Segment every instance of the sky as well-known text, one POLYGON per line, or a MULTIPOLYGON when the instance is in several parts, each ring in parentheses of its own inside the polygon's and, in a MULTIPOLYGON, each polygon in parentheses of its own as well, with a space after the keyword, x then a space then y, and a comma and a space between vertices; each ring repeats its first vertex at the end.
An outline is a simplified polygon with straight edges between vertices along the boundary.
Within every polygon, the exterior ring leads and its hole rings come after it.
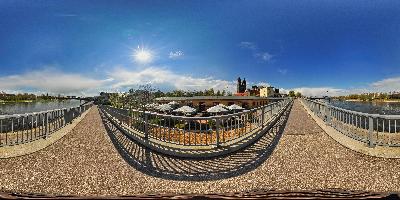
POLYGON ((235 92, 237 77, 245 78, 249 85, 271 85, 284 91, 295 90, 307 95, 340 95, 354 93, 381 91, 400 91, 400 1, 350 0, 343 1, 323 0, 260 1, 256 0, 214 1, 200 0, 174 1, 170 0, 134 1, 83 1, 36 1, 0 0, 0 91, 16 93, 23 92, 87 96, 96 95, 101 91, 124 91, 148 83, 163 91, 176 89, 189 90, 202 90, 210 88, 235 92))

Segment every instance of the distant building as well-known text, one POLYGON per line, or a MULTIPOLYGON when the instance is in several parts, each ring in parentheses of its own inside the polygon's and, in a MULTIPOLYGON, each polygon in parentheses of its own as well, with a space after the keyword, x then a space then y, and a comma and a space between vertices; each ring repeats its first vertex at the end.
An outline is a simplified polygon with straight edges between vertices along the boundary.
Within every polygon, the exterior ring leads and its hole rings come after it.
POLYGON ((260 90, 266 87, 262 86, 259 86, 253 85, 251 89, 248 89, 248 91, 251 97, 252 96, 260 96, 260 90))
POLYGON ((271 86, 267 86, 269 87, 261 88, 260 91, 260 97, 281 97, 280 92, 279 94, 279 89, 275 88, 271 86))
POLYGON ((237 82, 237 91, 235 95, 236 96, 249 96, 249 95, 246 91, 246 81, 244 77, 243 82, 240 77, 238 77, 237 82))

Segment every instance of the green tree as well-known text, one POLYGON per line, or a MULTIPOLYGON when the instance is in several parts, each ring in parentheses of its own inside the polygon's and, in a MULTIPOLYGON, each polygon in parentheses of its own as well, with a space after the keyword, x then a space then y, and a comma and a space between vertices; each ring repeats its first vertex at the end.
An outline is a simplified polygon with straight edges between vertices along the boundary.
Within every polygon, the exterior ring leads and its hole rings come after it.
POLYGON ((302 97, 302 94, 299 92, 298 92, 294 95, 297 97, 302 97))
POLYGON ((226 91, 224 89, 222 92, 222 96, 226 96, 226 91))
POLYGON ((293 91, 289 91, 289 97, 295 97, 295 92, 293 91))

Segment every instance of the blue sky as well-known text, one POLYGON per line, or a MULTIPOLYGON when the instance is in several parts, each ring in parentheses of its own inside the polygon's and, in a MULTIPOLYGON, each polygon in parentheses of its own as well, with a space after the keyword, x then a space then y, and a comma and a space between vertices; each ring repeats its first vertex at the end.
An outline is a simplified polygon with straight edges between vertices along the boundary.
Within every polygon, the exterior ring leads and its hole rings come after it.
POLYGON ((387 91, 400 90, 400 1, 350 1, 217 1, 6 1, 2 0, 0 6, 0 91, 15 92, 42 92, 84 95, 92 95, 102 91, 124 91, 141 83, 151 83, 162 90, 179 89, 191 90, 209 88, 234 90, 237 77, 244 77, 252 84, 273 85, 286 91, 292 89, 311 95, 324 94, 328 91, 331 95, 370 91, 387 91), (138 59, 137 54, 142 50, 150 57, 145 61, 138 59))

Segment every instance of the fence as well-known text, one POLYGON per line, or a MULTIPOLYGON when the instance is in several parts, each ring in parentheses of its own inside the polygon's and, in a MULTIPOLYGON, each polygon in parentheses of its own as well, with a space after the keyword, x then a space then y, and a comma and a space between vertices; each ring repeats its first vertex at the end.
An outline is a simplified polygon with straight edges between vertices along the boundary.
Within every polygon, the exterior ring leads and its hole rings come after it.
POLYGON ((365 143, 372 147, 376 145, 380 146, 399 147, 400 145, 400 129, 399 125, 400 119, 400 115, 389 115, 371 114, 353 111, 335 107, 324 102, 307 99, 302 99, 303 103, 316 115, 338 131, 345 135, 354 139, 365 143))
POLYGON ((164 147, 182 150, 202 150, 213 149, 219 147, 228 147, 233 145, 237 145, 246 140, 248 137, 256 134, 267 127, 281 113, 285 110, 292 101, 291 99, 284 99, 284 100, 253 109, 231 114, 207 117, 191 117, 168 115, 144 111, 121 109, 108 106, 101 106, 100 109, 109 119, 139 142, 143 143, 156 145, 164 147))
POLYGON ((27 143, 43 138, 50 137, 51 134, 61 129, 66 125, 70 123, 84 112, 90 108, 94 104, 90 103, 85 104, 75 107, 30 113, 23 114, 5 115, 0 115, 0 147, 5 146, 9 146, 27 143))

